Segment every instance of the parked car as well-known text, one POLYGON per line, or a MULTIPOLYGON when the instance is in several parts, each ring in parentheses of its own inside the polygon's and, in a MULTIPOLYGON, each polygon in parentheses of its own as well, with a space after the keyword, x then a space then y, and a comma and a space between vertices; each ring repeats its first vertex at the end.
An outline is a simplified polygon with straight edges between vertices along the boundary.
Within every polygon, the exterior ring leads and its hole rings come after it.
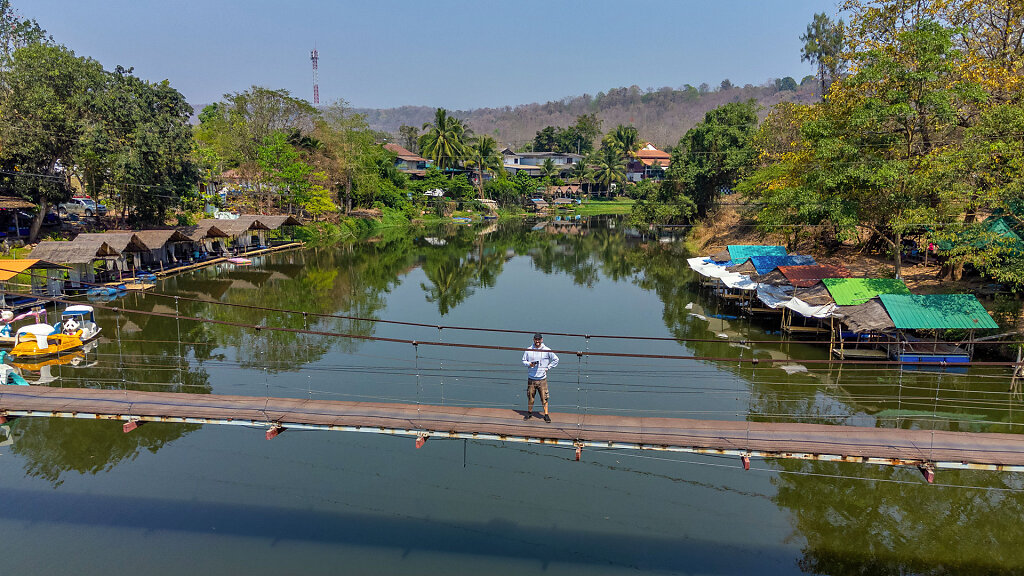
POLYGON ((69 202, 61 203, 58 207, 58 214, 62 217, 66 217, 71 214, 74 214, 82 216, 91 217, 95 215, 102 216, 106 214, 107 210, 106 206, 94 202, 91 198, 83 197, 73 197, 69 202))

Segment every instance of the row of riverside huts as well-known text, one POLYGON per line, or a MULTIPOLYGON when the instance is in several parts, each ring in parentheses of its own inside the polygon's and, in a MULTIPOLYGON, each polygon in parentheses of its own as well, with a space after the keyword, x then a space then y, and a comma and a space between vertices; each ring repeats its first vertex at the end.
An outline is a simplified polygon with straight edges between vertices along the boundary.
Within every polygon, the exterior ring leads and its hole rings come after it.
MULTIPOLYGON (((122 230, 80 234, 71 241, 42 241, 32 249, 30 258, 63 265, 68 268, 66 289, 79 290, 96 283, 116 280, 139 273, 161 273, 219 258, 239 255, 272 247, 272 234, 280 237, 282 230, 302 224, 293 216, 242 215, 235 219, 203 219, 197 225, 170 229, 132 231, 122 230)), ((55 296, 60 294, 60 286, 48 281, 47 295, 55 296)))
POLYGON ((701 284, 710 288, 713 295, 752 315, 781 315, 781 331, 791 337, 803 334, 829 335, 830 355, 843 359, 888 359, 908 363, 965 363, 971 360, 976 332, 998 329, 998 325, 974 294, 912 294, 903 280, 887 278, 854 278, 844 266, 818 264, 810 255, 788 254, 784 246, 746 245, 729 245, 726 250, 710 256, 690 258, 687 264, 701 276, 701 284), (939 340, 938 333, 945 330, 961 330, 967 335, 959 344, 939 340))

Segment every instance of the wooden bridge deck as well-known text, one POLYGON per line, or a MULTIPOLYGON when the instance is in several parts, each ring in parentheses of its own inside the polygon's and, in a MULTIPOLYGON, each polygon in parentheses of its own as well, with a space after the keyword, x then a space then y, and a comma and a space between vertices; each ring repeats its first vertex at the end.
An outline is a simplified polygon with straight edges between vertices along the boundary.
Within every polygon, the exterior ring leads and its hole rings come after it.
POLYGON ((266 426, 269 438, 282 428, 362 431, 425 437, 468 438, 555 444, 573 447, 631 448, 774 458, 793 458, 926 467, 1024 471, 1024 435, 874 428, 831 425, 704 420, 563 413, 553 413, 551 424, 536 416, 524 422, 523 410, 280 398, 0 385, 0 418, 36 416, 123 420, 127 422, 176 422, 266 426))

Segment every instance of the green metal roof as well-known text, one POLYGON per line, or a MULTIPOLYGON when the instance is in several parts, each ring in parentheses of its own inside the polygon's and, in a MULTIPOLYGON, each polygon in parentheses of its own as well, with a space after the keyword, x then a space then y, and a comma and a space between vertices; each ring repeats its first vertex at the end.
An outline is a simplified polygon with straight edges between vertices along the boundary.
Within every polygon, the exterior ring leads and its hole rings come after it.
POLYGON ((787 254, 785 247, 776 245, 727 245, 731 260, 738 265, 752 256, 786 256, 787 254))
POLYGON ((902 279, 840 278, 827 278, 822 280, 837 305, 843 306, 864 304, 869 300, 883 294, 911 294, 902 279))
POLYGON ((994 242, 998 242, 1010 247, 1019 247, 1024 246, 1024 242, 1007 221, 1005 217, 994 216, 978 224, 958 233, 954 240, 943 239, 937 242, 938 248, 943 251, 949 251, 960 245, 967 245, 978 248, 994 242))
POLYGON ((989 329, 998 328, 997 324, 973 294, 906 295, 898 294, 882 294, 880 298, 887 312, 898 329, 989 329))

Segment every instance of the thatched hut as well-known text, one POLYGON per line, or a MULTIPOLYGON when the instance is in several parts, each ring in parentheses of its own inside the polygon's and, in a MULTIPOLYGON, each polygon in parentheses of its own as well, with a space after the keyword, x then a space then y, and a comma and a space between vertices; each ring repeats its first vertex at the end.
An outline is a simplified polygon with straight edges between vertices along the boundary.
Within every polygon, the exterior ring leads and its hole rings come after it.
POLYGON ((74 242, 62 241, 44 241, 39 243, 30 254, 33 258, 69 266, 69 280, 71 288, 82 288, 83 284, 91 284, 96 282, 96 263, 119 258, 121 253, 112 247, 103 239, 90 234, 91 238, 78 239, 74 242))

